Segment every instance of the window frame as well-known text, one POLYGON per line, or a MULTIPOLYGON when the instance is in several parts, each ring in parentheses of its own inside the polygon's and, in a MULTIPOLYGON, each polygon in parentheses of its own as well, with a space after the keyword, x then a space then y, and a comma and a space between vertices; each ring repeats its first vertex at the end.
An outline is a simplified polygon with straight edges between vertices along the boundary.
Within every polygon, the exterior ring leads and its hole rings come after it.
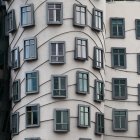
MULTIPOLYGON (((101 102, 104 101, 104 82, 100 80, 96 79, 95 78, 94 85, 94 98, 95 96, 94 100, 97 102, 101 102), (97 94, 97 82, 101 84, 102 86, 103 93, 101 94, 97 94), (103 96, 103 100, 99 99, 98 98, 97 96, 103 96)), ((100 98, 101 97, 99 97, 99 98, 100 98)))
POLYGON ((6 18, 7 20, 7 24, 6 24, 8 32, 8 33, 12 33, 16 31, 16 23, 15 10, 14 9, 10 10, 7 14, 6 18), (9 22, 11 22, 12 23, 11 28, 9 28, 9 22), (9 21, 9 16, 11 16, 11 18, 9 21))
POLYGON ((33 71, 30 71, 25 73, 25 91, 26 95, 31 94, 39 93, 39 71, 37 70, 33 71), (37 74, 36 79, 37 77, 37 90, 35 91, 27 91, 27 79, 26 75, 28 74, 32 74, 30 73, 36 73, 37 74))
POLYGON ((20 91, 21 93, 20 88, 20 79, 16 79, 18 80, 14 80, 13 83, 12 89, 13 101, 15 103, 20 101, 21 98, 20 91), (19 91, 15 91, 19 93, 17 93, 18 99, 14 99, 14 83, 16 83, 17 82, 18 89, 17 90, 19 91))
POLYGON ((93 55, 94 53, 93 60, 93 68, 98 69, 99 69, 99 70, 104 68, 104 64, 103 59, 104 53, 103 49, 98 47, 94 47, 94 51, 93 55), (101 51, 101 61, 97 61, 97 55, 96 50, 101 51), (97 62, 101 64, 101 66, 97 66, 97 62))
MULTIPOLYGON (((96 121, 95 121, 95 134, 100 135, 104 134, 104 131, 105 131, 104 129, 105 129, 105 125, 104 125, 104 114, 100 112, 96 112, 96 118, 95 118, 96 121), (98 121, 99 121, 99 116, 103 116, 103 132, 99 131, 99 124, 98 124, 98 121)), ((101 121, 101 120, 100 120, 101 121)), ((101 122, 100 123, 101 123, 101 122)))
POLYGON ((47 13, 46 11, 47 15, 46 18, 47 16, 47 24, 50 25, 62 25, 63 23, 63 2, 47 2, 46 5, 47 9, 47 13), (59 22, 57 21, 49 21, 49 17, 48 13, 49 15, 49 10, 48 5, 51 4, 60 4, 61 5, 60 14, 60 21, 59 22))
MULTIPOLYGON (((85 38, 80 38, 80 37, 77 37, 75 38, 75 51, 74 51, 74 58, 75 58, 75 60, 81 60, 82 61, 88 60, 88 39, 85 39, 85 38), (78 57, 78 40, 85 41, 86 42, 86 46, 85 47, 86 47, 86 51, 85 54, 86 54, 86 58, 83 58, 82 56, 81 57, 78 57)), ((80 44, 81 47, 84 46, 80 44)), ((82 50, 81 50, 81 53, 82 53, 82 50)), ((81 49, 83 49, 81 48, 81 49)))
MULTIPOLYGON (((30 27, 35 25, 35 21, 34 8, 34 4, 33 3, 31 4, 26 4, 20 7, 20 21, 21 27, 26 28, 26 27, 30 27), (22 8, 26 8, 24 7, 31 7, 31 15, 30 20, 31 18, 31 23, 29 23, 23 24, 22 21, 23 23, 22 14, 22 8)), ((26 12, 27 12, 27 11, 26 10, 26 12)), ((28 22, 29 22, 29 21, 28 20, 28 22)))
MULTIPOLYGON (((83 71, 77 71, 76 74, 76 93, 85 95, 89 93, 89 72, 83 71), (79 75, 81 72, 82 75, 85 74, 87 75, 87 91, 80 91, 79 88, 79 75)), ((82 78, 82 85, 83 83, 83 76, 82 78)))
MULTIPOLYGON (((65 41, 50 41, 49 44, 49 63, 52 64, 65 64, 66 62, 66 49, 65 45, 66 47, 65 41), (55 62, 57 61, 53 62, 52 63, 51 55, 52 57, 52 53, 51 46, 52 48, 51 44, 63 44, 63 50, 64 54, 63 57, 64 61, 62 62, 59 61, 55 62)), ((55 57, 59 57, 59 55, 55 55, 55 57)), ((56 50, 55 54, 57 52, 58 53, 56 50)))
POLYGON ((128 110, 126 109, 112 109, 112 127, 113 131, 128 131, 128 110), (115 115, 114 114, 116 111, 121 112, 121 111, 126 113, 125 120, 125 128, 115 128, 115 115))
MULTIPOLYGON (((78 127, 83 128, 87 128, 91 126, 91 121, 90 123, 91 119, 91 115, 90 117, 91 112, 90 107, 89 105, 78 104, 78 122, 77 120, 78 124, 77 123, 78 127), (81 125, 80 119, 81 115, 80 108, 83 107, 84 107, 84 111, 86 107, 87 109, 88 107, 88 125, 81 125)), ((85 118, 85 110, 84 112, 84 116, 85 118)), ((85 119, 84 118, 84 123, 85 123, 85 119)))
MULTIPOLYGON (((37 38, 35 37, 30 37, 32 38, 28 38, 23 40, 23 44, 24 48, 23 47, 24 53, 24 61, 37 60, 38 59, 37 46, 37 38), (35 54, 35 56, 33 57, 29 56, 29 58, 27 58, 25 57, 26 53, 26 48, 25 50, 26 45, 25 47, 25 41, 29 41, 30 42, 30 40, 34 40, 34 47, 35 51, 34 49, 35 54)), ((30 51, 30 49, 33 50, 33 49, 30 48, 31 46, 31 45, 30 43, 29 46, 28 46, 30 51)))
POLYGON ((137 74, 140 75, 140 53, 137 53, 137 74))
MULTIPOLYGON (((51 77, 52 85, 51 83, 52 91, 52 97, 55 98, 66 98, 68 95, 68 76, 66 75, 52 75, 51 77), (65 96, 59 95, 55 96, 53 92, 54 92, 54 79, 55 77, 60 78, 65 78, 65 85, 66 85, 65 89, 66 91, 65 96)), ((63 89, 58 89, 59 91, 63 89)), ((59 83, 59 87, 60 85, 61 83, 59 83)), ((60 80, 58 81, 60 82, 60 80)))
MULTIPOLYGON (((53 116, 54 120, 54 132, 58 132, 59 133, 60 132, 64 133, 70 131, 70 109, 60 109, 56 108, 55 110, 54 108, 54 118, 53 116), (67 116, 68 114, 67 118, 68 116, 67 121, 68 129, 66 130, 59 130, 61 129, 57 130, 56 127, 56 123, 57 125, 56 120, 56 113, 57 111, 61 111, 62 112, 67 111, 67 116)), ((61 122, 61 124, 62 124, 62 123, 61 122)))
POLYGON ((113 17, 111 18, 110 19, 110 38, 123 39, 125 38, 125 18, 117 17, 113 17), (113 28, 112 24, 112 20, 122 20, 123 22, 122 28, 123 30, 123 35, 122 36, 114 35, 113 34, 113 29, 111 28, 113 28))
MULTIPOLYGON (((115 68, 126 69, 127 66, 126 61, 127 63, 126 56, 126 48, 120 47, 112 47, 111 49, 111 53, 112 67, 115 68), (115 62, 114 58, 114 54, 116 54, 112 51, 116 49, 120 50, 124 50, 124 66, 116 65, 114 65, 114 60, 115 62)), ((120 53, 117 53, 117 56, 119 56, 118 60, 119 59, 120 60, 120 53)), ((120 61, 118 62, 120 63, 120 61)), ((122 54, 122 53, 121 52, 121 54, 122 54)))
MULTIPOLYGON (((87 6, 86 5, 80 5, 80 4, 73 4, 73 24, 74 26, 81 27, 83 28, 86 27, 87 24, 87 6), (85 24, 82 24, 81 23, 80 24, 76 22, 77 21, 77 17, 76 17, 76 7, 78 6, 78 7, 82 7, 85 8, 85 24)), ((81 22, 81 21, 80 22, 81 22)))
MULTIPOLYGON (((92 29, 98 31, 98 32, 103 31, 103 11, 95 8, 93 9, 92 20, 92 29), (96 27, 96 23, 95 25, 96 21, 95 14, 96 11, 101 13, 101 28, 96 27)), ((99 24, 99 23, 98 22, 98 24, 99 24)))
MULTIPOLYGON (((26 105, 25 111, 25 115, 26 117, 25 116, 26 128, 28 128, 39 127, 40 125, 40 105, 38 104, 28 104, 30 105, 26 105), (38 120, 37 118, 38 123, 36 124, 29 124, 31 125, 27 124, 27 115, 28 111, 27 113, 27 107, 32 107, 35 106, 37 107, 37 112, 36 110, 37 114, 38 120)), ((33 112, 33 111, 32 110, 32 112, 33 112)), ((32 117, 32 119, 33 119, 33 118, 32 117)))
MULTIPOLYGON (((128 97, 127 84, 127 78, 112 78, 112 99, 117 100, 126 100, 128 97), (119 95, 119 97, 116 97, 115 94, 115 86, 114 81, 116 80, 120 80, 118 81, 123 80, 125 80, 125 96, 123 96, 123 97, 119 95)), ((119 88, 120 88, 120 84, 119 83, 119 88)), ((118 84, 117 83, 117 85, 118 85, 118 84)), ((119 92, 119 94, 120 94, 120 93, 119 92)), ((119 89, 119 90, 120 90, 120 89, 119 89)))
MULTIPOLYGON (((15 48, 14 47, 11 51, 11 61, 12 69, 15 70, 19 68, 20 68, 20 56, 19 47, 15 48), (15 51, 17 51, 17 62, 16 66, 14 65, 13 64, 13 58, 14 60, 13 55, 14 52, 14 58, 15 56, 15 51)), ((15 59, 14 62, 15 64, 15 59)))
POLYGON ((18 135, 19 133, 19 112, 15 112, 11 114, 11 127, 12 135, 15 136, 13 135, 18 135), (13 134, 13 116, 16 115, 17 119, 16 122, 17 120, 16 124, 17 123, 16 129, 17 127, 17 132, 14 132, 13 134))
MULTIPOLYGON (((138 36, 137 31, 138 31, 138 24, 137 24, 138 21, 140 21, 140 19, 135 19, 135 35, 136 35, 136 38, 137 40, 140 40, 140 36, 138 36)), ((139 25, 140 26, 140 25, 139 25)), ((140 28, 140 27, 139 28, 140 28)))

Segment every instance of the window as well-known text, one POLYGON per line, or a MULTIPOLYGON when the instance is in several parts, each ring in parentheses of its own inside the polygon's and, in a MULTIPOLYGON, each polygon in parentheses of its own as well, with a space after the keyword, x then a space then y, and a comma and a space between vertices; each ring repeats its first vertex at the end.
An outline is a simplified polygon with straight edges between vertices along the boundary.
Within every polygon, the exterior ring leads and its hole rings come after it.
POLYGON ((36 38, 32 38, 28 39, 25 39, 24 42, 24 60, 33 60, 37 59, 37 43, 36 38))
POLYGON ((59 98, 63 97, 66 97, 67 95, 67 76, 53 75, 52 78, 52 96, 55 97, 61 97, 59 98))
POLYGON ((126 68, 126 48, 112 48, 112 67, 117 68, 126 68))
POLYGON ((136 19, 135 21, 135 25, 136 35, 136 39, 140 39, 140 19, 136 19))
POLYGON ((138 115, 138 135, 140 138, 140 115, 138 115))
POLYGON ((140 84, 138 84, 138 103, 140 106, 140 84))
POLYGON ((89 92, 89 73, 87 72, 82 71, 78 71, 76 74, 76 84, 77 82, 76 87, 76 91, 77 93, 86 94, 89 92))
POLYGON ((30 105, 26 106, 26 127, 38 127, 40 124, 40 117, 39 104, 35 105, 30 105))
POLYGON ((93 139, 83 138, 79 138, 79 140, 91 140, 93 139))
POLYGON ((12 63, 11 61, 12 65, 12 69, 16 69, 20 67, 20 59, 19 48, 16 48, 12 50, 11 53, 12 57, 11 55, 12 59, 12 63))
POLYGON ((128 110, 124 109, 113 109, 113 130, 116 131, 127 131, 128 129, 128 110))
POLYGON ((90 125, 90 106, 82 105, 78 105, 78 126, 81 127, 89 127, 90 125))
POLYGON ((32 4, 28 5, 26 5, 21 7, 21 25, 22 27, 33 26, 35 24, 34 21, 34 5, 32 4))
POLYGON ((65 132, 69 131, 70 127, 70 122, 69 124, 70 119, 69 121, 70 115, 70 113, 69 109, 55 109, 54 112, 54 131, 57 132, 65 132))
POLYGON ((93 67, 97 69, 99 69, 103 68, 103 50, 100 48, 94 47, 94 55, 93 59, 94 57, 93 63, 93 67))
POLYGON ((87 12, 86 6, 82 5, 73 4, 75 5, 73 5, 73 9, 74 13, 73 11, 74 17, 74 21, 73 22, 75 23, 72 23, 76 26, 85 27, 86 25, 86 10, 87 12))
POLYGON ((23 140, 42 140, 38 137, 33 137, 31 138, 26 138, 23 140))
POLYGON ((125 78, 112 78, 112 87, 113 99, 127 99, 127 79, 125 78))
POLYGON ((110 37, 115 38, 125 38, 125 22, 124 18, 111 18, 110 21, 110 37))
POLYGON ((7 29, 9 33, 11 33, 15 31, 16 31, 16 25, 15 12, 13 8, 11 11, 9 11, 6 18, 7 18, 7 29))
POLYGON ((88 40, 87 39, 79 38, 75 38, 75 59, 80 60, 88 60, 88 40))
POLYGON ((92 27, 94 30, 101 31, 103 30, 103 11, 97 9, 93 9, 93 15, 92 19, 93 17, 92 22, 92 27))
POLYGON ((13 83, 13 100, 14 102, 18 102, 20 99, 20 80, 15 80, 13 83))
POLYGON ((16 112, 12 114, 12 120, 11 118, 12 124, 12 133, 13 135, 17 135, 19 132, 19 114, 20 113, 16 112))
POLYGON ((103 81, 97 80, 95 80, 95 91, 94 89, 95 94, 94 92, 95 97, 95 101, 100 102, 104 100, 104 85, 103 81))
POLYGON ((47 24, 63 24, 63 4, 62 3, 54 2, 56 3, 52 2, 54 3, 47 3, 47 24))
POLYGON ((25 78, 26 76, 26 92, 27 94, 34 93, 38 93, 39 91, 39 72, 38 71, 34 71, 32 72, 27 72, 25 78))
POLYGON ((96 118, 95 129, 95 133, 99 135, 103 134, 104 132, 104 114, 97 112, 96 113, 96 118))
POLYGON ((64 64, 65 62, 65 42, 64 42, 58 41, 60 42, 50 42, 50 63, 53 64, 64 64))
POLYGON ((140 53, 138 53, 137 56, 137 73, 140 74, 140 53))

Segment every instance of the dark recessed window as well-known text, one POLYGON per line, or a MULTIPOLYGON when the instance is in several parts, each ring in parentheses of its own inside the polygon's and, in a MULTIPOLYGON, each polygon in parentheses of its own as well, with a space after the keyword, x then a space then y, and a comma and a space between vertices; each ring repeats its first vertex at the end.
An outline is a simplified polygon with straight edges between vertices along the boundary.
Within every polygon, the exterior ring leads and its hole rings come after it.
POLYGON ((53 64, 64 64, 65 62, 65 42, 64 42, 58 41, 60 42, 50 42, 50 63, 53 64))
POLYGON ((17 135, 19 132, 19 114, 20 113, 16 112, 12 114, 12 119, 11 117, 12 121, 12 135, 17 135))
POLYGON ((82 71, 78 71, 76 74, 76 91, 77 93, 86 94, 89 92, 89 73, 87 72, 82 71))
POLYGON ((96 116, 95 129, 95 133, 99 135, 103 134, 104 132, 104 114, 97 112, 96 111, 96 116))
POLYGON ((48 2, 47 5, 47 24, 62 24, 63 22, 63 4, 58 2, 54 2, 52 3, 48 2))
POLYGON ((38 137, 32 137, 30 138, 26 138, 23 140, 42 140, 38 137))
POLYGON ((90 126, 90 106, 82 105, 78 105, 78 126, 81 127, 85 127, 85 128, 90 126))
POLYGON ((82 5, 80 5, 74 4, 73 7, 73 13, 74 19, 73 23, 75 26, 84 27, 86 26, 86 12, 87 14, 86 10, 87 12, 86 6, 82 5))
POLYGON ((40 124, 40 116, 39 105, 38 104, 36 105, 30 105, 26 106, 26 127, 38 127, 40 124))
POLYGON ((28 39, 25 39, 24 42, 24 60, 33 60, 37 59, 37 42, 36 38, 32 38, 28 39))
POLYGON ((13 83, 13 100, 14 102, 18 102, 20 99, 20 80, 15 80, 13 83))
POLYGON ((55 97, 60 97, 60 98, 68 96, 67 95, 67 76, 53 75, 52 78, 52 96, 55 97))
POLYGON ((138 84, 138 103, 140 106, 140 84, 138 84))
POLYGON ((128 110, 124 109, 113 109, 113 130, 116 131, 127 131, 128 129, 128 110))
POLYGON ((126 68, 126 48, 112 48, 112 67, 117 68, 126 68))
POLYGON ((103 30, 103 11, 97 9, 93 9, 93 13, 92 22, 92 27, 94 30, 101 31, 103 30))
POLYGON ((39 92, 39 72, 37 71, 31 71, 33 72, 28 72, 25 74, 26 86, 26 94, 37 93, 39 92))
POLYGON ((75 59, 78 60, 84 60, 82 61, 87 60, 88 60, 88 40, 87 39, 79 38, 75 38, 75 59))
POLYGON ((24 27, 33 26, 35 24, 34 19, 34 5, 33 4, 29 4, 29 5, 22 6, 21 9, 21 26, 24 27))
POLYGON ((140 53, 138 53, 137 56, 137 73, 140 74, 140 53))
POLYGON ((69 122, 70 118, 69 120, 70 116, 70 112, 69 109, 55 109, 54 112, 54 131, 57 132, 68 132, 70 128, 70 124, 69 122))
POLYGON ((138 115, 138 135, 140 138, 140 115, 138 115))
POLYGON ((95 101, 100 102, 104 100, 104 85, 103 81, 97 80, 95 80, 95 88, 94 86, 95 90, 94 88, 95 101))
POLYGON ((140 19, 136 19, 135 21, 135 25, 136 35, 136 39, 140 39, 140 19))
POLYGON ((127 99, 127 79, 125 78, 113 78, 112 81, 112 91, 113 97, 112 95, 113 99, 119 99, 117 100, 121 99, 119 100, 123 99, 127 99))
POLYGON ((115 38, 125 38, 125 22, 124 18, 111 18, 110 21, 110 37, 115 38))

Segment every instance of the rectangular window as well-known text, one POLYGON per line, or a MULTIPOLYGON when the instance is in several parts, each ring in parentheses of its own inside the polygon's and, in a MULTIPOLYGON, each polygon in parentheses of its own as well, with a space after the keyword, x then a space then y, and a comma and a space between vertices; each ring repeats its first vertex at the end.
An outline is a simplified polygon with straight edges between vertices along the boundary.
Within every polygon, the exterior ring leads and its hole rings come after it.
POLYGON ((13 135, 17 135, 19 132, 19 112, 16 112, 12 114, 12 119, 11 117, 12 125, 12 133, 13 135))
POLYGON ((87 72, 82 71, 78 71, 76 74, 76 86, 77 90, 76 88, 77 93, 86 94, 89 92, 89 73, 87 72))
POLYGON ((24 60, 33 60, 37 59, 37 42, 36 38, 32 38, 28 39, 25 39, 24 42, 24 60))
POLYGON ((75 26, 84 27, 86 26, 86 17, 87 9, 85 5, 80 5, 74 4, 73 7, 73 13, 74 19, 73 23, 75 26))
POLYGON ((8 12, 6 19, 7 19, 7 29, 9 33, 11 33, 15 31, 16 31, 16 22, 15 15, 15 11, 13 8, 12 10, 8 12))
POLYGON ((127 99, 127 79, 125 78, 112 78, 112 91, 113 97, 112 95, 113 99, 119 99, 117 100, 121 99, 119 100, 123 99, 127 99))
POLYGON ((69 131, 70 125, 69 120, 70 122, 70 113, 69 109, 55 109, 54 112, 54 131, 57 132, 65 132, 69 131))
POLYGON ((51 2, 47 3, 47 24, 62 24, 63 22, 63 3, 54 2, 52 3, 53 2, 49 3, 51 2))
POLYGON ((89 127, 90 125, 90 106, 82 105, 78 105, 78 126, 81 127, 89 127))
POLYGON ((104 100, 104 85, 103 81, 97 80, 95 80, 95 88, 94 86, 95 89, 94 90, 95 94, 94 92, 95 97, 95 101, 100 102, 104 100))
POLYGON ((52 96, 55 97, 61 97, 59 98, 63 97, 66 97, 67 95, 67 76, 53 75, 52 78, 52 96))
POLYGON ((138 84, 138 103, 140 106, 140 84, 138 84))
POLYGON ((65 62, 65 42, 64 42, 58 41, 60 42, 50 42, 50 63, 53 64, 64 64, 65 62))
POLYGON ((140 115, 138 115, 138 135, 140 138, 140 115))
POLYGON ((111 18, 110 21, 110 37, 115 38, 123 38, 121 39, 125 38, 125 22, 124 18, 111 18))
POLYGON ((42 140, 38 137, 33 137, 31 138, 26 138, 23 140, 42 140))
POLYGON ((35 105, 30 105, 26 106, 26 127, 38 127, 40 124, 40 117, 39 104, 35 105))
POLYGON ((116 131, 127 131, 128 129, 128 110, 124 109, 113 109, 113 118, 112 116, 113 120, 113 130, 116 131))
POLYGON ((103 68, 103 50, 100 48, 94 47, 94 55, 93 59, 94 57, 93 63, 93 67, 97 69, 99 69, 103 68))
POLYGON ((25 74, 26 84, 26 94, 37 93, 39 92, 39 72, 38 71, 34 71, 32 72, 28 72, 25 74))
POLYGON ((101 31, 103 30, 103 11, 97 9, 93 9, 92 23, 92 27, 94 30, 101 31))
POLYGON ((12 50, 11 53, 11 58, 12 56, 11 60, 12 58, 12 63, 11 61, 12 65, 12 69, 16 69, 20 67, 20 57, 19 48, 16 48, 12 50))
POLYGON ((18 102, 20 99, 20 80, 15 80, 13 83, 13 100, 14 102, 18 102))
POLYGON ((136 35, 136 39, 140 39, 140 19, 136 19, 135 22, 135 29, 136 35))
POLYGON ((78 60, 88 60, 88 40, 87 39, 79 38, 75 38, 75 59, 78 60))
POLYGON ((126 48, 112 48, 112 53, 111 51, 112 57, 112 67, 117 68, 126 68, 126 48))
POLYGON ((34 21, 34 5, 32 4, 28 5, 26 5, 21 7, 21 25, 22 27, 33 26, 35 24, 34 21))
POLYGON ((104 114, 97 112, 96 111, 96 116, 95 129, 95 133, 99 135, 103 134, 104 132, 104 114))
POLYGON ((140 76, 140 53, 138 53, 137 56, 137 72, 140 76))

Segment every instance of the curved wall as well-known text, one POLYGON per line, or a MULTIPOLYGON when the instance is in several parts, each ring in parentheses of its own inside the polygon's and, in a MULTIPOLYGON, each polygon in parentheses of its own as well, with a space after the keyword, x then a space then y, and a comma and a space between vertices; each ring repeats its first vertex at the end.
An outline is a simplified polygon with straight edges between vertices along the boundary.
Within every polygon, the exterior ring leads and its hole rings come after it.
POLYGON ((59 26, 50 26, 46 24, 46 2, 52 2, 51 0, 14 0, 7 3, 7 10, 15 9, 16 18, 16 22, 18 27, 17 32, 9 35, 10 45, 11 49, 19 47, 20 53, 20 68, 17 70, 12 70, 11 72, 12 82, 16 79, 20 79, 21 91, 21 100, 17 103, 12 105, 12 112, 19 112, 19 134, 12 137, 13 140, 18 140, 31 137, 39 137, 43 140, 57 139, 58 140, 67 139, 71 140, 74 139, 78 140, 80 138, 89 138, 99 140, 103 139, 103 136, 97 136, 94 134, 95 130, 95 113, 100 112, 104 113, 104 102, 98 103, 94 102, 94 79, 105 80, 105 73, 104 69, 100 70, 96 70, 92 68, 93 62, 93 50, 96 45, 104 50, 104 32, 96 32, 91 29, 91 14, 94 7, 104 11, 105 15, 105 1, 84 0, 53 0, 53 2, 59 2, 63 2, 63 24, 59 26), (56 108, 65 108, 70 109, 70 131, 67 133, 57 133, 53 131, 53 110, 56 108), (52 98, 51 91, 51 75, 55 75, 57 74, 68 75, 68 97, 65 99, 56 99, 52 98), (49 41, 65 41, 66 47, 66 63, 63 65, 51 65, 49 62, 49 41), (36 128, 26 128, 25 123, 25 106, 31 104, 40 104, 40 127, 36 128), (20 7, 21 5, 34 3, 35 26, 30 28, 24 29, 20 26, 20 7), (28 62, 24 61, 23 56, 23 39, 30 37, 37 37, 37 43, 38 59, 34 61, 28 62), (39 88, 40 90, 38 94, 26 95, 25 92, 25 72, 33 71, 38 69, 39 73, 39 88), (73 27, 73 3, 85 5, 87 6, 87 26, 84 28, 73 27), (79 37, 88 39, 88 61, 83 62, 74 60, 75 37, 79 37), (85 95, 76 94, 76 74, 77 70, 89 72, 89 82, 90 90, 89 94, 85 95), (91 110, 91 127, 83 129, 77 127, 78 108, 78 104, 89 105, 91 110))

